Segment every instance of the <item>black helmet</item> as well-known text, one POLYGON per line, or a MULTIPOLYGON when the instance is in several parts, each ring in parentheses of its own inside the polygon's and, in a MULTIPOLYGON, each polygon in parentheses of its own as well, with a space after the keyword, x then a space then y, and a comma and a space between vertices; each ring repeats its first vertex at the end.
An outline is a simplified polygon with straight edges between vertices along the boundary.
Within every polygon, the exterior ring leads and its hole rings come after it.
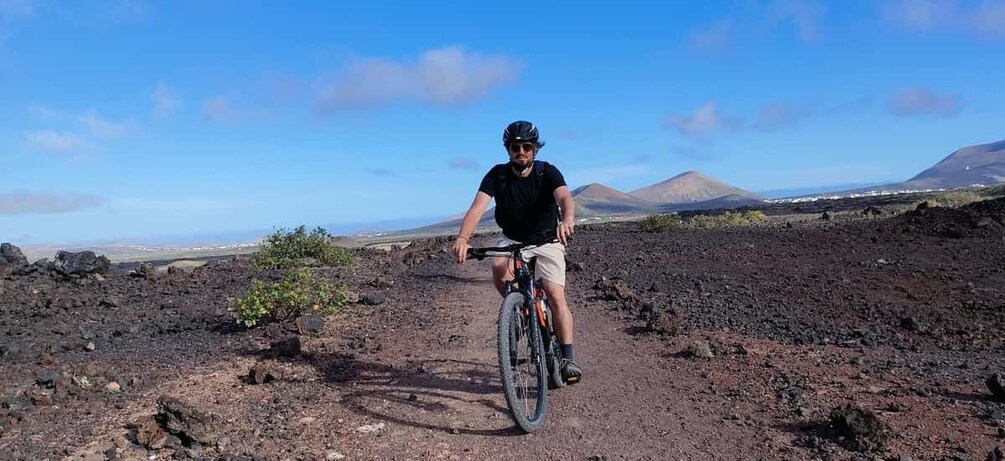
POLYGON ((504 146, 514 142, 530 142, 535 144, 539 147, 543 147, 544 143, 539 141, 539 135, 538 130, 532 122, 522 121, 516 121, 508 125, 503 134, 503 140, 504 146))

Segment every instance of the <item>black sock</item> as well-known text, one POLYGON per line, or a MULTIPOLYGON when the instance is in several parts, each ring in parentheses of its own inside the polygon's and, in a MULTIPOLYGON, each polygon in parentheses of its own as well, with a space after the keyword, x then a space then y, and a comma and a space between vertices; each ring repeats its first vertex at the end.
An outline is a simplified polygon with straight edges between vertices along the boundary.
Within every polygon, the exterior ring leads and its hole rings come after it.
POLYGON ((560 344, 562 354, 564 358, 569 359, 573 359, 574 353, 573 344, 560 344))

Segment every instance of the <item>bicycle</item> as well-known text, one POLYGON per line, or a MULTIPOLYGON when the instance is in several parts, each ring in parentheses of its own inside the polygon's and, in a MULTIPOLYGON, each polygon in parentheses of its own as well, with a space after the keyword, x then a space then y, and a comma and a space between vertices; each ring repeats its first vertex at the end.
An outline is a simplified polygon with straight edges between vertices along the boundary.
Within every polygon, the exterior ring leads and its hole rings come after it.
POLYGON ((505 396, 512 418, 523 431, 530 433, 542 427, 546 419, 547 399, 547 390, 560 388, 567 385, 562 378, 560 370, 562 359, 561 349, 555 332, 549 304, 540 279, 535 276, 536 255, 525 262, 520 251, 528 247, 556 241, 556 239, 513 244, 502 247, 469 248, 467 255, 480 261, 488 256, 505 255, 511 256, 514 279, 507 281, 499 313, 497 345, 501 379, 505 396), (520 379, 519 373, 522 367, 533 379, 520 379), (518 344, 524 339, 528 340, 525 346, 518 344))

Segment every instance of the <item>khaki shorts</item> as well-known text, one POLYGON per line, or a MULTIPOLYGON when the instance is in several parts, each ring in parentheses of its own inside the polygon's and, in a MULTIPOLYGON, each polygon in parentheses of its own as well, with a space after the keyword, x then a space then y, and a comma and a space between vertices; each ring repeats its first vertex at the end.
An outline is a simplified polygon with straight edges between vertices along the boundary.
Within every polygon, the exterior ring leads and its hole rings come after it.
MULTIPOLYGON (((537 256, 537 260, 535 272, 537 276, 550 282, 555 283, 564 287, 566 283, 566 262, 565 258, 566 252, 565 246, 560 243, 557 242, 553 243, 549 243, 539 246, 533 246, 525 248, 521 252, 525 260, 529 260, 532 256, 537 256)), ((497 246, 507 246, 518 242, 506 238, 502 238, 497 242, 497 246)))

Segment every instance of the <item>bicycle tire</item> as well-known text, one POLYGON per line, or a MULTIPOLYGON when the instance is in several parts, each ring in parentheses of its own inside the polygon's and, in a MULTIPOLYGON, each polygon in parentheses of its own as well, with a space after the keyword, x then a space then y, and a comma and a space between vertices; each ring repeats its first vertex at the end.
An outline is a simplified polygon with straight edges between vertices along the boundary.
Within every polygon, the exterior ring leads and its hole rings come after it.
POLYGON ((526 298, 524 294, 518 292, 510 294, 503 300, 500 311, 498 325, 498 352, 500 375, 505 398, 513 420, 523 431, 530 433, 540 428, 546 420, 548 375, 545 361, 544 348, 537 320, 536 310, 531 309, 531 316, 526 317, 520 312, 523 308, 526 298), (526 351, 530 365, 528 369, 537 372, 534 382, 526 389, 519 385, 514 368, 516 364, 512 363, 512 350, 520 345, 512 343, 514 339, 519 343, 519 338, 515 338, 511 334, 515 327, 520 327, 522 322, 523 337, 528 339, 529 343, 526 351), (532 397, 534 408, 530 411, 524 407, 524 396, 533 391, 532 397))

